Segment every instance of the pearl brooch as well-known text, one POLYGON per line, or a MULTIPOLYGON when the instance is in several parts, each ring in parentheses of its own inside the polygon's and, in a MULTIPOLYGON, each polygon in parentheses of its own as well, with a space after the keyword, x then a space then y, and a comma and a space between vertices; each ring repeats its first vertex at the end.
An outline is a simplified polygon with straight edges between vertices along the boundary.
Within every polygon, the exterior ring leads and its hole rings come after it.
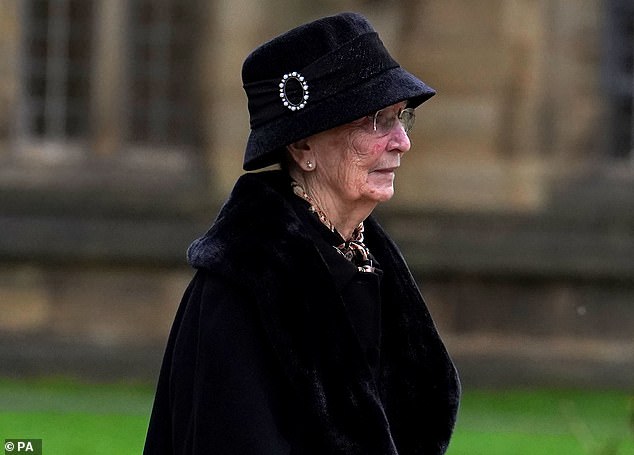
POLYGON ((279 84, 279 95, 285 107, 292 111, 296 111, 304 108, 306 105, 309 98, 308 84, 304 77, 299 72, 292 72, 290 73, 284 74, 279 84), (295 81, 301 88, 302 92, 300 100, 291 101, 288 96, 287 91, 287 84, 292 81, 295 81))

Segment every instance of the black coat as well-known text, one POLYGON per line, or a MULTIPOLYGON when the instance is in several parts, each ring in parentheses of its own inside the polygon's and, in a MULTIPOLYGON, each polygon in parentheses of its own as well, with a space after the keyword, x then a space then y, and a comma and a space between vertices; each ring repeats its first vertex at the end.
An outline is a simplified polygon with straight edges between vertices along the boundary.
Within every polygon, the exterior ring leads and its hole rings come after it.
POLYGON ((380 367, 374 376, 327 263, 293 204, 287 177, 277 171, 242 175, 211 229, 189 248, 189 262, 198 269, 180 304, 167 346, 145 445, 145 454, 214 454, 265 455, 282 454, 437 455, 445 452, 454 425, 459 399, 459 385, 456 372, 440 339, 418 289, 398 249, 372 217, 365 221, 366 244, 382 266, 380 367))

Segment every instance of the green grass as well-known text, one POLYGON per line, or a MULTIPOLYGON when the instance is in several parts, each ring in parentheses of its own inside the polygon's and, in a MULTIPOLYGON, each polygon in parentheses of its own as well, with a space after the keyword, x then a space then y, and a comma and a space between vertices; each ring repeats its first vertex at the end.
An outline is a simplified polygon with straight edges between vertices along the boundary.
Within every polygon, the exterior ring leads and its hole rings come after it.
POLYGON ((464 394, 455 435, 447 455, 523 455, 546 454, 569 455, 634 455, 634 424, 632 396, 617 392, 536 390, 532 391, 515 390, 511 391, 472 391, 464 394))
MULTIPOLYGON (((620 392, 562 391, 537 390, 533 391, 468 391, 464 394, 457 428, 447 455, 587 455, 634 455, 634 446, 632 414, 632 397, 620 392)), ((153 390, 151 386, 116 384, 85 384, 63 380, 31 381, 0 380, 0 440, 11 438, 35 438, 43 440, 44 455, 116 454, 121 455, 141 453, 152 401, 153 390)))
POLYGON ((116 384, 85 384, 60 380, 48 381, 26 381, 20 382, 4 380, 0 382, 0 440, 15 438, 27 438, 42 439, 44 455, 110 455, 141 454, 151 406, 153 391, 151 387, 116 384))

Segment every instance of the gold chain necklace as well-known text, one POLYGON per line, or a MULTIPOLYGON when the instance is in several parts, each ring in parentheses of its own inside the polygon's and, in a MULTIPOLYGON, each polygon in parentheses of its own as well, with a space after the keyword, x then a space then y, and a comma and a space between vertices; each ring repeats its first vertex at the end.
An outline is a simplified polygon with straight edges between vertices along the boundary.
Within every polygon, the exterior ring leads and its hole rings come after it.
MULTIPOLYGON (((362 221, 354 230, 350 239, 337 246, 333 247, 348 260, 357 265, 358 270, 362 272, 374 272, 375 268, 368 249, 364 243, 364 226, 362 221)), ((315 214, 318 218, 331 232, 336 233, 343 239, 343 238, 334 225, 319 207, 314 200, 304 189, 299 183, 293 180, 291 184, 294 194, 308 202, 310 211, 315 214)))

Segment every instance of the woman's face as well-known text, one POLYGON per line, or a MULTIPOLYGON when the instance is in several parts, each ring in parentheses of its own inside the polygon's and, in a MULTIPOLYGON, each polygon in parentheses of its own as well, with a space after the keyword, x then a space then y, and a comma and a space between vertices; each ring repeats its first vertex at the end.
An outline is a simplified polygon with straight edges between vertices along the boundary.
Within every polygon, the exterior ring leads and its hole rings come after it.
MULTIPOLYGON (((389 200, 394 194, 394 182, 395 172, 400 165, 401 156, 410 149, 411 143, 399 120, 395 121, 391 128, 383 135, 373 131, 373 119, 366 117, 353 122, 315 135, 311 138, 316 164, 314 175, 321 186, 345 204, 357 202, 381 202, 389 200)), ((383 114, 396 116, 405 103, 399 103, 382 110, 383 114)))

